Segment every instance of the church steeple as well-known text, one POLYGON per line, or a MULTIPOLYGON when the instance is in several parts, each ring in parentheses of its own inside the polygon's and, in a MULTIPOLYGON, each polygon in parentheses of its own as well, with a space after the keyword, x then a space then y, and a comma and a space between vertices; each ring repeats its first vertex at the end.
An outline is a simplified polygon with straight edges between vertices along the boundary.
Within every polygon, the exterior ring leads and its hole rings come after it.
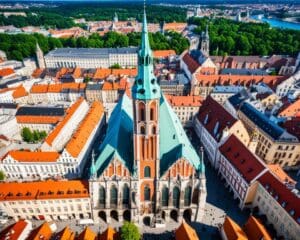
POLYGON ((146 14, 145 9, 144 11, 143 21, 142 28, 142 38, 140 48, 138 54, 138 74, 136 78, 134 86, 132 88, 132 93, 133 99, 149 100, 154 99, 159 99, 161 95, 161 91, 157 80, 154 74, 153 62, 153 58, 152 51, 150 47, 148 32, 146 14))

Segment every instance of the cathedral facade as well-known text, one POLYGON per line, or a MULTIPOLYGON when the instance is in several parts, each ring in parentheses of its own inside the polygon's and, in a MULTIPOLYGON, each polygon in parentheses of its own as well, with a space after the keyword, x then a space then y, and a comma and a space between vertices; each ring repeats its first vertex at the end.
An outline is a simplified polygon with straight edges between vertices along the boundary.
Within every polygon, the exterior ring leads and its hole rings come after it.
POLYGON ((90 188, 94 222, 104 221, 109 222, 113 220, 119 221, 128 220, 142 224, 154 226, 160 222, 179 221, 183 218, 192 221, 201 221, 204 211, 204 207, 206 200, 206 186, 203 159, 199 157, 189 140, 178 118, 165 98, 162 93, 158 81, 154 75, 152 51, 149 44, 146 14, 144 14, 142 33, 142 39, 138 55, 138 73, 131 91, 131 97, 124 95, 115 108, 110 118, 105 138, 99 148, 99 154, 92 163, 91 167, 90 188))

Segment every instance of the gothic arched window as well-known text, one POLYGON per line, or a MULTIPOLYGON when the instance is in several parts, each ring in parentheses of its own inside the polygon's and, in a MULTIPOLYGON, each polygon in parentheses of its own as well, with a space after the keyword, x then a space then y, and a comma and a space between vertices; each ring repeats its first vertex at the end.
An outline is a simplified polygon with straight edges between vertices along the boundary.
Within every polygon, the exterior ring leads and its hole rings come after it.
POLYGON ((169 190, 165 185, 162 190, 162 206, 166 206, 164 207, 168 206, 169 192, 169 190))
POLYGON ((179 208, 180 196, 180 192, 179 188, 175 186, 173 189, 173 206, 177 208, 179 208))
POLYGON ((151 170, 149 166, 146 166, 144 169, 144 177, 150 177, 151 175, 151 170))
POLYGON ((150 201, 150 189, 148 185, 147 184, 144 188, 144 200, 146 201, 150 201))
POLYGON ((184 206, 189 206, 191 203, 191 196, 192 188, 189 186, 188 185, 185 189, 184 198, 184 206))

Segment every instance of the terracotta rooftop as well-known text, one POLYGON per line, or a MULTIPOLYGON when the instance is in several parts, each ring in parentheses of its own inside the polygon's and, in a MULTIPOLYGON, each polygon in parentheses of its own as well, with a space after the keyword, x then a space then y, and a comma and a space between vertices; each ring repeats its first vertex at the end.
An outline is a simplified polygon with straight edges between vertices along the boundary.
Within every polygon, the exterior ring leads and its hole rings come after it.
POLYGON ((78 156, 82 150, 86 143, 92 132, 95 128, 97 124, 103 116, 104 112, 103 104, 97 101, 96 101, 94 102, 93 102, 88 113, 85 117, 76 131, 69 142, 68 142, 66 146, 66 150, 74 157, 78 157, 78 156))
POLYGON ((287 76, 274 76, 264 75, 260 76, 242 75, 205 75, 200 73, 195 74, 196 81, 197 80, 199 85, 206 86, 225 85, 244 85, 249 86, 252 84, 257 84, 261 82, 262 82, 268 85, 269 87, 274 88, 279 84, 288 78, 287 76))
POLYGON ((102 87, 103 92, 104 91, 117 90, 119 89, 119 83, 113 82, 105 81, 102 87))
POLYGON ((200 66, 200 64, 192 58, 188 52, 186 53, 185 53, 182 59, 184 61, 187 66, 189 70, 192 74, 196 72, 196 71, 200 66))
POLYGON ((295 117, 297 118, 292 118, 285 121, 282 126, 284 127, 282 128, 285 128, 287 132, 295 136, 300 140, 300 117, 295 117))
POLYGON ((23 151, 13 150, 8 153, 8 155, 9 155, 15 160, 19 162, 44 162, 42 163, 49 162, 56 162, 60 156, 59 153, 55 152, 39 152, 23 151))
POLYGON ((30 240, 50 240, 50 239, 52 235, 52 231, 48 223, 46 222, 44 223, 32 231, 27 239, 30 240))
POLYGON ((200 107, 203 101, 203 98, 200 96, 179 96, 165 95, 166 99, 167 99, 171 106, 176 106, 181 107, 179 106, 192 107, 200 107))
POLYGON ((173 50, 155 50, 157 51, 153 51, 153 57, 156 58, 168 58, 168 57, 176 55, 176 52, 173 50))
POLYGON ((108 227, 104 232, 99 235, 99 240, 120 240, 120 236, 118 232, 115 231, 112 227, 108 226, 108 227))
POLYGON ((69 227, 65 227, 65 228, 60 231, 60 232, 56 234, 54 239, 65 240, 74 240, 75 238, 75 234, 72 230, 71 231, 69 227))
POLYGON ((269 164, 267 165, 270 171, 283 183, 289 183, 295 185, 296 185, 297 182, 292 179, 281 167, 279 164, 269 164))
POLYGON ((265 167, 261 161, 233 134, 225 141, 225 143, 220 147, 220 151, 222 154, 234 167, 243 177, 249 184, 252 180, 254 180, 264 169, 265 171, 265 167))
POLYGON ((28 95, 28 94, 25 88, 21 85, 22 86, 17 87, 15 91, 14 91, 12 95, 14 99, 20 98, 28 95))
POLYGON ((175 230, 175 239, 178 240, 199 240, 199 239, 195 230, 189 225, 184 221, 183 221, 179 227, 175 230))
POLYGON ((299 198, 289 189, 279 180, 274 176, 270 173, 268 172, 264 174, 258 179, 259 182, 271 196, 275 197, 274 198, 283 209, 287 212, 288 212, 291 217, 300 225, 300 198, 299 198))
POLYGON ((281 111, 279 112, 279 116, 286 117, 300 117, 300 99, 299 99, 293 103, 289 105, 281 111))
POLYGON ((271 236, 269 234, 262 223, 259 220, 252 216, 251 215, 248 219, 248 220, 244 227, 244 230, 247 235, 249 240, 262 240, 260 239, 267 240, 272 240, 271 236))
POLYGON ((82 103, 84 102, 84 98, 80 97, 66 112, 66 115, 64 119, 60 122, 57 125, 54 129, 47 137, 45 141, 45 142, 51 146, 53 141, 57 137, 60 132, 70 119, 77 110, 82 103))
POLYGON ((97 239, 97 234, 96 234, 88 227, 86 227, 79 235, 76 239, 77 240, 97 240, 98 238, 97 239))
POLYGON ((230 218, 231 217, 226 216, 223 225, 224 232, 228 240, 248 240, 248 239, 245 233, 239 225, 230 218))
POLYGON ((29 182, 24 182, 20 183, 18 182, 14 182, 0 183, 0 201, 26 200, 56 199, 73 198, 88 198, 89 196, 88 182, 83 180, 77 180, 59 181, 47 180, 49 181, 29 182))
POLYGON ((19 240, 21 235, 27 226, 29 224, 24 220, 19 220, 19 221, 7 227, 3 230, 0 233, 0 240, 19 240))
POLYGON ((40 68, 36 68, 38 69, 35 69, 31 76, 34 78, 38 78, 42 77, 43 74, 45 70, 40 68))
POLYGON ((48 89, 48 85, 42 84, 38 85, 40 84, 36 84, 32 86, 30 90, 31 93, 47 93, 48 89))
POLYGON ((198 120, 203 124, 206 129, 212 136, 217 142, 221 139, 223 133, 223 129, 230 128, 238 121, 217 102, 210 96, 208 96, 202 103, 197 116, 198 120))
POLYGON ((16 119, 18 123, 22 123, 41 124, 55 124, 63 119, 63 117, 59 116, 16 116, 16 119))
POLYGON ((5 77, 11 75, 15 73, 13 69, 9 68, 2 68, 4 69, 0 69, 0 78, 3 77, 5 77))

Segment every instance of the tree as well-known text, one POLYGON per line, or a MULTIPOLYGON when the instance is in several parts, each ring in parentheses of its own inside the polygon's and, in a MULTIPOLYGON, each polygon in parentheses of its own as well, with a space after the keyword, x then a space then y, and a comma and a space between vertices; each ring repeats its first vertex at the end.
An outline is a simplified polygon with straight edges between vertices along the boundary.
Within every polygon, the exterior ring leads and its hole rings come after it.
POLYGON ((28 127, 24 127, 21 132, 21 135, 24 141, 27 142, 32 142, 34 139, 33 135, 31 131, 28 127))
POLYGON ((125 222, 123 226, 121 228, 121 239, 124 240, 140 240, 141 238, 141 236, 138 227, 133 223, 129 222, 125 222))
POLYGON ((4 172, 0 170, 0 181, 3 181, 5 178, 5 173, 4 172))
POLYGON ((121 65, 117 63, 114 64, 109 68, 114 69, 121 69, 121 65))

